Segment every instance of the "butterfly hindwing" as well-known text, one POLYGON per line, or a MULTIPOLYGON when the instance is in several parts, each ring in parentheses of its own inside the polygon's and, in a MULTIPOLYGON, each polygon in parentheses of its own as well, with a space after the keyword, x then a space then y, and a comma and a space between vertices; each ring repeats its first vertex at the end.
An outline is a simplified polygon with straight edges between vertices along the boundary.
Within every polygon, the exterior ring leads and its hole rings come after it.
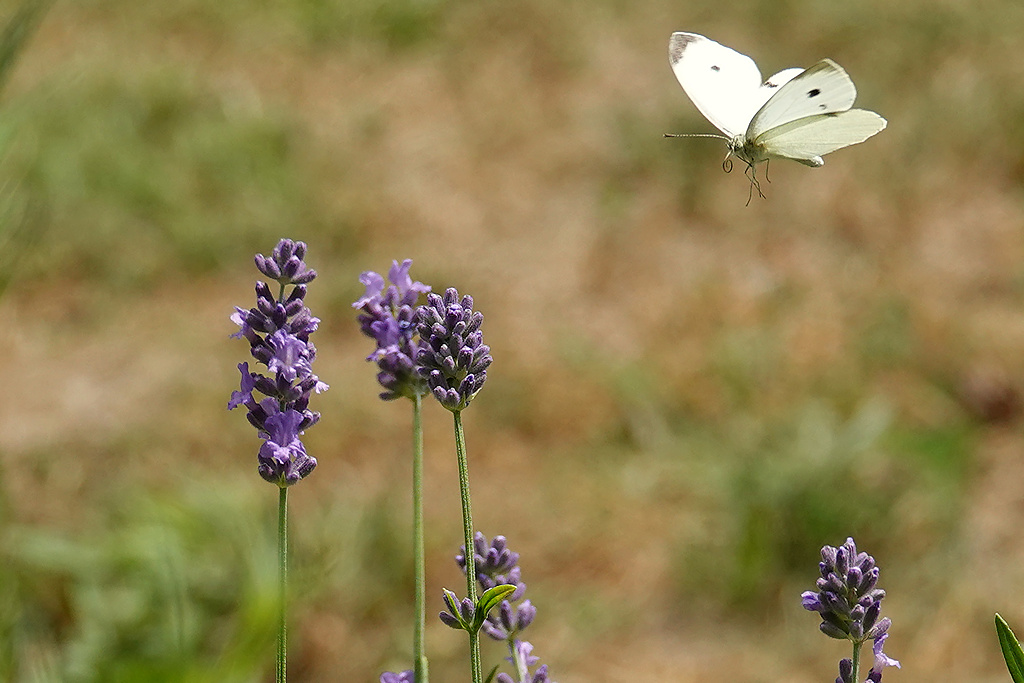
POLYGON ((886 120, 875 112, 862 109, 850 109, 845 111, 799 118, 783 125, 771 128, 754 139, 754 144, 764 151, 765 155, 788 158, 815 167, 823 165, 822 156, 841 148, 862 142, 884 129, 887 124, 886 120))

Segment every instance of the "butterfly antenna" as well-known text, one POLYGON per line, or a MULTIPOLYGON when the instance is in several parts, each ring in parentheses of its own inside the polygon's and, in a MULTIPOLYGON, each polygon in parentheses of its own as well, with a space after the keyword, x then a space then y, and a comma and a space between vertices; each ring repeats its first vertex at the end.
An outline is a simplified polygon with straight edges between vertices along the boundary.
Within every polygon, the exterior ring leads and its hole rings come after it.
POLYGON ((727 140, 730 139, 722 135, 708 134, 681 134, 665 133, 663 137, 669 138, 688 137, 692 137, 711 138, 727 140))

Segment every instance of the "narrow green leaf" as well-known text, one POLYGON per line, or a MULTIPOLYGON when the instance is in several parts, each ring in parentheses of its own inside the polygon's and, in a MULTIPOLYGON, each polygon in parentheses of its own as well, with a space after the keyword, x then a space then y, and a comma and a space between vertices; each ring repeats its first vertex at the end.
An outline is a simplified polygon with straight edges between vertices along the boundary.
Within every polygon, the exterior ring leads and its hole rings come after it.
POLYGON ((1009 672, 1014 683, 1024 683, 1024 651, 1007 623, 997 612, 995 618, 995 625, 1001 649, 1009 672))
POLYGON ((496 606, 510 594, 516 590, 515 586, 506 584, 502 584, 489 589, 482 594, 478 601, 478 609, 485 619, 489 611, 496 606))
POLYGON ((495 665, 491 670, 483 683, 492 683, 497 672, 499 665, 495 665))
POLYGON ((515 586, 506 584, 502 584, 491 588, 486 591, 478 598, 474 618, 474 632, 480 629, 489 612, 510 594, 516 590, 515 586))

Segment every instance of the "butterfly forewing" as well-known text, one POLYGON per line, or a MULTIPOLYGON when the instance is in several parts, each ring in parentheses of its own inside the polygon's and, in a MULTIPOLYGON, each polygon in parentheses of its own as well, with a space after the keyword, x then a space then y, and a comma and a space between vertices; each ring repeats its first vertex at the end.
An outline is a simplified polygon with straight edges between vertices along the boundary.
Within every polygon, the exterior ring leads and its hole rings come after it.
POLYGON ((772 129, 806 117, 846 111, 851 108, 856 97, 856 88, 844 69, 831 60, 825 59, 806 69, 780 87, 752 118, 746 130, 746 137, 751 140, 772 129))
POLYGON ((744 132, 751 118, 765 100, 761 92, 761 75, 753 59, 698 34, 678 32, 671 35, 669 47, 670 64, 677 79, 692 102, 706 118, 727 136, 732 137, 744 132))

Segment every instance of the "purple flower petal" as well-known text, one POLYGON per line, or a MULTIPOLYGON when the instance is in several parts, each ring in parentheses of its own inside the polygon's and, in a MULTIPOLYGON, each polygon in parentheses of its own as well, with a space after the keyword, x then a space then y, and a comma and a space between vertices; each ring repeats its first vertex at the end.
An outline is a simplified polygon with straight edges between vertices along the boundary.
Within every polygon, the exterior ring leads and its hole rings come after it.
POLYGON ((360 275, 359 280, 366 288, 364 295, 351 305, 355 308, 361 308, 374 301, 379 301, 384 290, 385 284, 384 277, 377 273, 372 271, 366 271, 360 275))
POLYGON ((256 383, 254 375, 249 371, 248 362, 239 363, 237 367, 241 374, 240 390, 233 392, 228 403, 228 410, 231 410, 240 405, 246 405, 254 402, 252 392, 256 383))

